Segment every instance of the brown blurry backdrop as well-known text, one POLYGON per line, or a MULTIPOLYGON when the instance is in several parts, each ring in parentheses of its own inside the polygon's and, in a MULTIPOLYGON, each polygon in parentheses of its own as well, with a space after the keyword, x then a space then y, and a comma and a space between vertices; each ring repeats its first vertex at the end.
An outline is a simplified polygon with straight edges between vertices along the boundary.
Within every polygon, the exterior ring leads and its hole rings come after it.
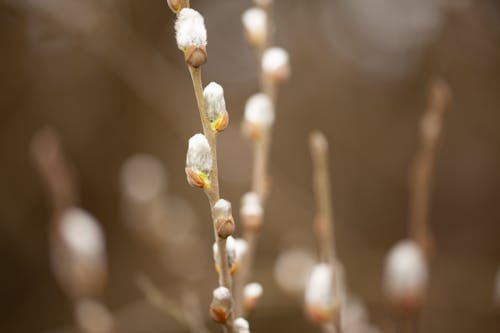
MULTIPOLYGON (((430 80, 438 74, 448 80, 454 95, 437 158, 430 221, 437 240, 437 254, 431 266, 429 299, 421 318, 421 332, 500 332, 500 309, 493 304, 493 279, 500 262, 500 46, 500 5, 499 1, 439 0, 276 0, 276 44, 285 47, 291 55, 292 79, 280 90, 271 164, 273 183, 254 277, 265 286, 264 298, 252 320, 253 332, 315 332, 302 315, 301 300, 280 290, 272 276, 277 254, 292 245, 315 249, 311 225, 314 209, 307 138, 311 130, 320 128, 330 140, 333 196, 339 256, 345 265, 350 291, 366 300, 373 322, 388 332, 390 316, 380 287, 384 256, 396 241, 405 237, 408 201, 407 173, 418 142, 417 123, 425 107, 430 80)), ((104 301, 118 314, 121 332, 179 332, 178 326, 145 302, 135 283, 135 273, 146 272, 174 298, 182 288, 179 276, 163 269, 157 257, 127 229, 120 214, 120 166, 132 153, 147 152, 159 158, 168 170, 167 193, 187 199, 195 208, 198 233, 203 236, 200 267, 191 269, 204 277, 191 277, 205 310, 217 278, 211 269, 211 228, 205 196, 185 182, 184 165, 188 137, 201 130, 191 83, 180 52, 176 48, 173 27, 174 18, 164 1, 100 0, 4 0, 0 2, 0 249, 0 332, 74 332, 71 306, 50 272, 48 257, 48 229, 50 210, 43 189, 29 158, 29 143, 37 128, 50 124, 60 132, 67 153, 78 172, 82 207, 95 214, 106 230, 110 277, 104 301)), ((229 129, 221 135, 219 153, 222 194, 238 209, 240 196, 250 188, 251 150, 239 132, 245 99, 258 90, 254 55, 243 39, 240 16, 251 0, 191 0, 192 6, 206 16, 209 61, 204 68, 204 82, 218 81, 224 88, 231 121, 229 129)), ((170 255, 181 261, 186 248, 170 255)))

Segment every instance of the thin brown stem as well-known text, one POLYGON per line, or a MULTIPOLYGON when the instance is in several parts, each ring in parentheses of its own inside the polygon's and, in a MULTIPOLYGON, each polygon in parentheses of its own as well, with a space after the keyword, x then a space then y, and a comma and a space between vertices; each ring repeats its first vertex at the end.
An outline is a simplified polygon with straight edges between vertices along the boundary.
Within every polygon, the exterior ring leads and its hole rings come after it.
POLYGON ((244 299, 244 286, 248 283, 252 269, 253 265, 253 261, 256 250, 258 238, 258 232, 252 229, 248 230, 245 230, 243 236, 247 243, 247 250, 245 254, 241 260, 240 271, 239 269, 237 277, 235 280, 235 285, 234 289, 235 291, 236 303, 235 312, 237 317, 243 316, 243 317, 247 315, 243 307, 244 299))
POLYGON ((53 216, 57 216, 64 209, 77 203, 78 199, 76 182, 71 165, 64 155, 61 141, 57 133, 54 129, 48 127, 39 130, 32 139, 31 146, 31 151, 34 163, 44 183, 52 208, 52 212, 53 216))
MULTIPOLYGON (((203 87, 201 73, 201 68, 196 68, 188 65, 189 70, 192 80, 199 112, 204 134, 210 147, 212 156, 212 168, 209 178, 211 182, 209 188, 205 190, 207 196, 210 204, 212 214, 214 235, 218 248, 220 266, 219 269, 219 285, 228 288, 230 291, 232 288, 232 283, 229 268, 226 250, 226 240, 218 236, 215 220, 213 214, 213 208, 216 202, 220 199, 218 173, 216 133, 211 126, 205 104, 203 92, 203 87)), ((233 314, 231 310, 226 325, 226 329, 230 332, 232 332, 233 318, 233 314)))
POLYGON ((332 235, 334 231, 333 222, 333 217, 331 201, 330 182, 328 160, 328 144, 324 135, 318 131, 314 131, 310 137, 310 149, 313 162, 313 173, 315 196, 317 207, 317 212, 315 229, 319 242, 320 252, 320 256, 323 261, 334 265, 336 255, 334 238, 332 235))
POLYGON ((410 188, 409 231, 411 236, 422 248, 428 257, 432 253, 433 243, 432 235, 429 228, 428 221, 432 179, 432 175, 436 154, 437 148, 442 130, 443 117, 449 103, 450 97, 449 87, 442 81, 438 80, 434 82, 429 99, 429 106, 422 118, 420 133, 420 146, 415 156, 410 175, 410 188))

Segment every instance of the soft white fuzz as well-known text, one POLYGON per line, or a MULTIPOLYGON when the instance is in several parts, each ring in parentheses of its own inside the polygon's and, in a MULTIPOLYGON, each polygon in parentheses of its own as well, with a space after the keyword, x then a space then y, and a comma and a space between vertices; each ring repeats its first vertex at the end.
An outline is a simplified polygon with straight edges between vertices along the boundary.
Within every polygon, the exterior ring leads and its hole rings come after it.
POLYGON ((332 308, 334 304, 333 285, 332 286, 333 271, 331 267, 323 262, 314 266, 310 275, 308 283, 306 286, 305 295, 305 302, 307 307, 317 309, 328 309, 332 308))
POLYGON ((165 187, 166 180, 165 169, 158 159, 148 154, 136 154, 127 159, 121 170, 121 178, 122 188, 125 194, 132 200, 143 202, 151 200, 159 195, 165 187))
POLYGON ((222 301, 226 300, 231 299, 231 294, 228 288, 221 286, 213 290, 213 298, 218 301, 222 301))
POLYGON ((213 210, 214 212, 214 216, 217 218, 228 219, 232 216, 232 212, 231 203, 228 201, 224 199, 219 199, 214 206, 213 210))
POLYGON ((246 103, 244 117, 246 122, 255 125, 261 126, 265 128, 269 127, 273 124, 275 116, 273 107, 272 103, 270 99, 267 95, 262 93, 259 93, 252 96, 248 99, 246 103))
POLYGON ((193 136, 189 139, 188 146, 186 161, 186 167, 189 168, 198 173, 203 173, 207 175, 211 173, 212 167, 212 162, 211 150, 207 140, 203 134, 198 133, 193 136))
POLYGON ((234 320, 234 325, 235 327, 238 331, 238 333, 249 333, 249 324, 247 320, 241 317, 239 317, 234 320))
POLYGON ((254 282, 254 283, 247 284, 244 289, 244 295, 245 299, 256 299, 260 298, 263 292, 263 288, 261 284, 259 283, 254 282))
POLYGON ((96 219, 85 211, 79 208, 72 207, 67 209, 62 215, 61 218, 60 230, 62 239, 76 255, 93 257, 95 256, 99 256, 104 252, 105 244, 103 232, 96 219))
POLYGON ((209 83, 204 90, 204 97, 205 103, 207 110, 209 121, 212 122, 218 119, 223 113, 227 111, 224 96, 224 92, 222 86, 214 82, 209 83))
POLYGON ((253 192, 248 192, 242 197, 241 204, 241 208, 240 213, 242 217, 262 216, 263 212, 262 204, 261 203, 260 198, 257 193, 253 192))
MULTIPOLYGON (((230 236, 226 238, 226 253, 228 261, 229 266, 230 270, 236 262, 237 263, 246 252, 248 247, 248 243, 244 240, 239 238, 235 239, 234 237, 230 236)), ((219 251, 217 241, 213 245, 213 254, 216 265, 220 266, 219 251)))
POLYGON ((245 30, 252 41, 257 42, 261 42, 266 39, 267 31, 267 24, 266 13, 262 8, 253 7, 245 11, 242 16, 242 22, 245 30))
POLYGON ((204 22, 203 16, 195 10, 190 8, 183 8, 179 13, 175 25, 177 45, 179 49, 184 50, 188 47, 192 46, 197 47, 205 47, 207 43, 207 33, 204 22))
POLYGON ((273 74, 279 71, 286 70, 289 66, 289 56, 287 51, 282 48, 278 47, 273 47, 266 50, 263 55, 262 62, 262 69, 265 73, 269 74, 273 74))
POLYGON ((390 251, 386 260, 385 267, 385 273, 384 277, 385 289, 390 297, 395 297, 418 296, 423 292, 427 284, 428 274, 427 265, 423 253, 418 245, 413 240, 404 240, 397 243, 390 251))

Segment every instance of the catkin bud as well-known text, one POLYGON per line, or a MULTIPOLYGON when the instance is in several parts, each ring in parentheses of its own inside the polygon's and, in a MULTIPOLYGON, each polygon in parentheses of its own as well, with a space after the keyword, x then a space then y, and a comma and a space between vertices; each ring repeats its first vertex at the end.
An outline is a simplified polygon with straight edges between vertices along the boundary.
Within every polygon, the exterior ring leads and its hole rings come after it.
POLYGON ((189 139, 186 161, 186 167, 185 169, 188 183, 192 186, 206 189, 210 187, 210 181, 209 176, 212 170, 212 162, 211 149, 204 135, 197 133, 189 139))
POLYGON ((213 209, 213 213, 215 222, 215 224, 218 236, 225 239, 233 234, 235 229, 235 225, 234 220, 232 215, 231 204, 228 200, 221 199, 216 202, 213 209))
POLYGON ((253 46, 257 48, 263 48, 267 40, 267 15, 265 11, 260 8, 254 7, 245 11, 242 16, 242 22, 244 27, 245 35, 249 43, 253 46))
POLYGON ((400 309, 406 312, 412 312, 419 309, 425 296, 428 276, 428 270, 426 261, 423 253, 420 247, 413 240, 404 240, 397 243, 391 250, 388 255, 385 263, 384 280, 385 291, 392 303, 400 309))
POLYGON ((340 304, 339 295, 336 295, 336 287, 334 277, 335 271, 330 265, 323 263, 314 266, 310 275, 305 292, 305 304, 307 313, 312 321, 319 324, 329 322, 336 318, 339 314, 340 304))
POLYGON ((224 92, 222 86, 212 81, 204 90, 204 98, 209 120, 211 124, 212 129, 217 132, 221 132, 228 126, 229 120, 228 113, 226 107, 224 96, 224 92))
POLYGON ((184 52, 185 60, 188 65, 196 68, 207 62, 207 54, 206 50, 207 40, 207 33, 204 22, 203 16, 198 12, 190 8, 183 8, 179 13, 175 25, 176 37, 178 48, 184 52))
POLYGON ((190 5, 189 0, 167 0, 168 5, 171 10, 176 14, 177 14, 184 8, 189 8, 190 5))
POLYGON ((275 84, 279 84, 283 82, 289 78, 290 74, 289 56, 286 50, 282 48, 278 47, 273 47, 266 50, 263 55, 262 60, 262 69, 263 73, 267 76, 270 81, 275 84))
POLYGON ((273 125, 275 116, 272 101, 266 94, 259 93, 250 97, 247 101, 245 106, 243 130, 246 135, 251 139, 258 142, 263 136, 264 132, 268 130, 273 125))
POLYGON ((217 288, 213 291, 213 298, 210 307, 210 317, 216 322, 221 324, 225 324, 232 311, 232 307, 233 303, 230 291, 226 288, 221 286, 217 288))
POLYGON ((240 214, 246 230, 259 231, 262 225, 263 210, 260 198, 255 192, 248 192, 242 197, 241 204, 240 214))
POLYGON ((253 311, 258 301, 262 295, 263 291, 263 286, 259 283, 249 283, 251 284, 247 284, 244 288, 244 303, 243 305, 247 313, 253 311))
POLYGON ((249 324, 247 320, 241 317, 239 317, 234 320, 234 326, 236 329, 238 333, 250 333, 249 324))
POLYGON ((52 257, 52 261, 54 272, 59 281, 66 291, 74 297, 80 297, 93 296, 100 293, 104 285, 107 273, 106 266, 106 256, 104 235, 102 230, 95 218, 80 208, 71 207, 65 210, 61 215, 58 221, 53 240, 52 257))
MULTIPOLYGON (((232 274, 238 270, 241 259, 245 254, 248 246, 246 241, 242 239, 229 236, 226 240, 226 254, 230 273, 232 274)), ((213 245, 213 253, 216 269, 218 271, 220 271, 220 266, 219 249, 216 241, 213 245)))

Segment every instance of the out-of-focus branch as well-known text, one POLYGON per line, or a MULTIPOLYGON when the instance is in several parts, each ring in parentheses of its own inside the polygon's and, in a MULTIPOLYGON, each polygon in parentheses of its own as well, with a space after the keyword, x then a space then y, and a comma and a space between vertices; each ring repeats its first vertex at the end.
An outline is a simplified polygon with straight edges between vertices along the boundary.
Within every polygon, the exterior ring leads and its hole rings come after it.
POLYGON ((47 127, 37 131, 34 136, 31 143, 31 154, 35 165, 46 188, 52 208, 52 213, 55 216, 60 213, 66 208, 76 204, 78 200, 77 193, 77 185, 73 173, 72 167, 64 155, 60 139, 56 131, 53 128, 47 127))
POLYGON ((413 163, 410 174, 410 197, 409 220, 409 232, 412 238, 420 245, 428 257, 433 253, 433 238, 429 229, 428 220, 432 178, 432 174, 436 156, 436 152, 442 131, 442 124, 444 115, 449 105, 451 99, 451 95, 449 87, 446 82, 441 79, 436 79, 431 88, 429 99, 429 105, 427 110, 423 116, 420 127, 420 144, 413 163))

